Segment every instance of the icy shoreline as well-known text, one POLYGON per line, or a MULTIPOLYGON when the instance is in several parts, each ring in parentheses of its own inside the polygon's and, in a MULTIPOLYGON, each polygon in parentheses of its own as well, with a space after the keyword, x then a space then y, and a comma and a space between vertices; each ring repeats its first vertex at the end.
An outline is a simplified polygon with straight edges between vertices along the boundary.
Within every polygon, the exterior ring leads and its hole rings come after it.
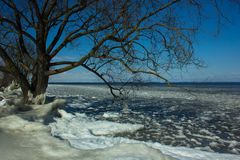
MULTIPOLYGON (((54 103, 50 103, 45 105, 33 107, 32 111, 19 114, 5 115, 0 120, 0 150, 1 160, 30 160, 35 159, 37 160, 44 159, 48 160, 52 159, 65 160, 78 160, 80 156, 84 160, 157 160, 166 160, 170 159, 185 160, 240 160, 240 155, 212 153, 184 147, 173 147, 161 144, 129 139, 129 138, 117 137, 113 136, 120 133, 131 133, 143 128, 141 123, 136 124, 130 123, 111 122, 106 120, 99 120, 82 113, 68 113, 64 110, 58 110, 61 118, 56 117, 54 122, 50 123, 48 126, 43 124, 45 115, 52 111, 51 108, 57 108, 59 100, 55 100, 54 103)), ((94 112, 95 108, 91 108, 90 103, 91 103, 79 95, 78 91, 76 89, 76 94, 68 94, 75 92, 61 91, 61 88, 56 88, 56 92, 61 92, 61 96, 66 98, 75 96, 77 97, 76 102, 67 104, 77 108, 89 108, 94 112)), ((102 93, 102 89, 98 87, 97 92, 92 88, 85 88, 85 90, 91 90, 89 96, 93 101, 97 101, 102 96, 96 97, 93 93, 102 93)), ((104 112, 102 116, 105 118, 116 118, 120 116, 120 113, 114 112, 104 112)), ((6 104, 3 100, 2 106, 0 108, 7 108, 6 104)), ((57 98, 56 94, 52 96, 57 98)), ((14 104, 10 107, 14 108, 14 104)), ((66 86, 62 89, 65 90, 66 86)))
POLYGON ((144 144, 117 144, 111 147, 106 148, 102 149, 86 150, 78 149, 71 148, 66 142, 51 136, 49 127, 39 122, 32 122, 25 120, 21 118, 16 115, 7 116, 0 119, 0 150, 1 160, 43 160, 79 160, 80 157, 83 160, 173 160, 175 159, 163 154, 159 150, 151 148, 144 144))
MULTIPOLYGON (((19 107, 21 107, 21 91, 12 91, 14 92, 0 93, 3 98, 7 97, 7 99, 3 99, 0 104, 0 156, 1 160, 54 160, 107 160, 172 160, 175 159, 163 154, 159 150, 151 148, 144 144, 115 144, 114 146, 102 149, 86 150, 72 148, 67 142, 51 136, 50 130, 51 130, 49 126, 45 124, 48 119, 56 115, 57 110, 63 117, 71 119, 73 117, 62 110, 58 110, 57 108, 64 104, 65 100, 56 99, 50 103, 42 105, 27 105, 28 110, 20 112, 19 107), (16 103, 13 101, 18 100, 16 103)), ((103 122, 99 122, 95 126, 91 128, 91 134, 98 135, 110 135, 117 131, 124 132, 133 131, 143 127, 141 125, 118 124, 111 122, 106 123, 105 128, 100 124, 103 122)), ((87 138, 87 134, 89 130, 80 130, 76 133, 79 133, 87 138)), ((91 126, 91 120, 85 117, 85 126, 91 126)), ((78 125, 70 127, 73 129, 79 128, 78 125)), ((57 121, 64 118, 56 118, 57 121)))
MULTIPOLYGON (((221 160, 238 160, 240 157, 236 155, 222 154, 212 153, 181 147, 173 147, 162 145, 158 143, 148 143, 122 138, 121 142, 114 145, 106 143, 104 149, 98 146, 99 141, 95 141, 96 145, 90 150, 85 148, 83 149, 76 149, 72 148, 64 141, 50 136, 49 127, 39 122, 30 122, 15 115, 13 115, 0 118, 0 137, 6 141, 1 140, 0 148, 1 160, 29 160, 34 159, 38 160, 43 159, 49 160, 51 159, 62 160, 66 159, 71 160, 76 160, 80 157, 84 160, 134 160, 170 160, 175 158, 179 160, 206 160, 210 159, 221 160)), ((66 113, 64 116, 57 120, 70 120, 73 116, 66 113)), ((91 120, 90 125, 88 122, 88 127, 94 129, 94 124, 99 122, 91 120)), ((87 137, 90 135, 86 135, 86 139, 82 138, 81 142, 88 142, 87 137)), ((74 128, 68 134, 65 138, 69 138, 74 128)), ((108 139, 108 137, 100 136, 100 139, 108 139)), ((108 142, 110 142, 115 138, 109 138, 108 142)), ((99 136, 91 135, 96 138, 99 139, 99 136)), ((112 134, 111 127, 109 129, 112 134)), ((59 125, 61 123, 55 122, 59 125)), ((104 129, 108 132, 107 128, 104 129)), ((80 148, 84 145, 80 145, 80 148)), ((73 146, 77 148, 78 146, 73 146)))
MULTIPOLYGON (((56 119, 56 122, 50 124, 51 128, 52 135, 68 140, 73 147, 78 149, 91 150, 102 148, 108 148, 120 144, 124 144, 145 145, 153 149, 156 149, 160 151, 164 154, 175 158, 179 160, 223 160, 236 160, 240 159, 240 156, 228 154, 223 154, 206 152, 195 149, 192 149, 184 147, 174 147, 163 145, 159 143, 152 143, 146 142, 127 139, 128 138, 105 136, 107 135, 129 130, 131 127, 131 132, 139 128, 135 125, 131 124, 119 124, 110 122, 104 121, 97 121, 89 118, 85 116, 87 115, 79 114, 73 115, 69 113, 63 111, 59 111, 62 115, 62 119, 56 119), (96 135, 90 131, 93 130, 97 130, 103 127, 102 134, 96 135), (114 125, 115 129, 112 128, 112 125, 114 125), (70 127, 74 125, 76 127, 70 127)), ((141 128, 141 126, 138 127, 141 128)))
POLYGON ((240 122, 239 116, 240 100, 240 88, 236 88, 234 93, 229 90, 225 89, 225 91, 215 92, 222 89, 210 88, 202 90, 200 93, 196 92, 192 94, 184 90, 176 89, 178 90, 163 88, 144 88, 138 91, 134 91, 136 96, 132 95, 124 102, 112 101, 108 89, 103 86, 68 85, 50 85, 48 89, 48 95, 55 97, 67 99, 67 103, 65 110, 70 113, 84 113, 88 116, 97 120, 104 120, 121 123, 136 123, 144 125, 144 128, 135 132, 126 134, 117 134, 118 137, 123 137, 136 140, 156 142, 167 145, 176 146, 181 146, 189 148, 196 148, 205 151, 221 153, 240 154, 240 138, 239 134, 240 122))

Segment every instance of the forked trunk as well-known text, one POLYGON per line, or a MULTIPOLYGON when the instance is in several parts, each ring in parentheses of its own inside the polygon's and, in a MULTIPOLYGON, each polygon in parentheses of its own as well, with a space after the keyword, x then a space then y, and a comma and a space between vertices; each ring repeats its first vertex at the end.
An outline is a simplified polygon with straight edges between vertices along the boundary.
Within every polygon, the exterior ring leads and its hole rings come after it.
POLYGON ((44 104, 45 102, 45 94, 48 84, 48 77, 44 76, 41 76, 41 78, 39 78, 36 84, 31 86, 26 83, 20 82, 20 85, 23 93, 24 103, 33 104, 44 104))
POLYGON ((23 93, 24 99, 24 103, 35 104, 44 104, 45 102, 45 94, 48 84, 49 77, 45 75, 46 70, 48 70, 48 66, 47 65, 43 66, 44 65, 40 65, 36 66, 35 70, 32 75, 31 85, 27 82, 20 80, 20 85, 23 93))

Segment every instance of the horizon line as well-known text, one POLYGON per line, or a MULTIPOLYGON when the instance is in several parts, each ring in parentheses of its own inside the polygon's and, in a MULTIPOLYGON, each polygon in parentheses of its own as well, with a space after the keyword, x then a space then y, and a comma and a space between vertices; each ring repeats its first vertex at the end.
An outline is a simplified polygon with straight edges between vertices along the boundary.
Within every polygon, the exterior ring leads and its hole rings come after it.
MULTIPOLYGON (((174 81, 176 82, 169 82, 170 84, 173 83, 240 83, 240 81, 213 81, 205 82, 207 81, 196 82, 192 81, 194 82, 186 81, 178 82, 174 81)), ((83 84, 107 84, 103 82, 48 82, 48 84, 56 84, 67 83, 72 84, 70 83, 74 84, 78 84, 76 83, 80 84, 82 83, 83 84)), ((142 84, 140 83, 144 84, 153 83, 164 84, 168 84, 165 82, 127 82, 128 84, 133 83, 137 83, 142 84)), ((125 82, 108 82, 113 84, 116 83, 127 83, 125 82)))

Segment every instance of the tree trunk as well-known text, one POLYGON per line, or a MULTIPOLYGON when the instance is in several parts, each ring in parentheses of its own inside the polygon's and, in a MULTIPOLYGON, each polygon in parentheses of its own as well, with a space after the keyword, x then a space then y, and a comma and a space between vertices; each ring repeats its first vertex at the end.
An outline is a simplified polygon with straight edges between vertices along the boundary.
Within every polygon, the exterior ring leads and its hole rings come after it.
POLYGON ((28 94, 29 100, 30 98, 32 102, 30 103, 37 104, 44 104, 45 102, 45 95, 48 84, 48 76, 46 76, 42 75, 42 76, 38 74, 37 77, 37 78, 36 82, 34 82, 29 91, 28 94))
POLYGON ((47 31, 46 24, 43 23, 45 22, 40 22, 42 23, 39 23, 37 27, 38 27, 36 36, 37 42, 37 50, 38 56, 36 62, 37 63, 34 67, 32 75, 32 80, 31 84, 30 93, 33 99, 33 103, 38 104, 44 104, 45 102, 45 94, 48 84, 49 76, 46 75, 46 72, 49 71, 50 66, 49 62, 50 60, 48 55, 46 51, 46 36, 47 34, 46 29, 47 31))
POLYGON ((41 72, 39 71, 32 75, 32 82, 30 86, 29 83, 26 79, 22 78, 19 79, 18 82, 19 83, 22 90, 23 94, 24 103, 33 104, 44 104, 45 102, 45 94, 48 84, 49 77, 47 76, 45 76, 45 72, 41 72))
POLYGON ((49 69, 49 67, 48 62, 42 62, 44 63, 40 63, 37 65, 32 77, 32 83, 29 92, 30 95, 28 96, 32 96, 32 103, 37 104, 44 104, 45 102, 45 94, 48 84, 49 77, 45 74, 49 69))

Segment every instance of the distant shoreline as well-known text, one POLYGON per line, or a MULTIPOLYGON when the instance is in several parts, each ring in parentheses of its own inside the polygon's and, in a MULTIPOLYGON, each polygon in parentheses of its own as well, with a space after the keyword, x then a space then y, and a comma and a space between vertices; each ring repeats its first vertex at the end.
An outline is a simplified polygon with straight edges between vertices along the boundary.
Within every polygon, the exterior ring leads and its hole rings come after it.
MULTIPOLYGON (((170 84, 174 86, 175 85, 182 85, 186 86, 191 85, 191 86, 194 85, 200 86, 205 85, 240 85, 240 82, 171 82, 170 84)), ((105 83, 101 82, 50 82, 47 84, 66 85, 105 85, 105 83)), ((167 83, 157 82, 132 82, 127 84, 128 85, 155 85, 168 86, 168 84, 167 83)), ((125 83, 119 82, 110 83, 110 84, 117 85, 122 85, 125 83)))

